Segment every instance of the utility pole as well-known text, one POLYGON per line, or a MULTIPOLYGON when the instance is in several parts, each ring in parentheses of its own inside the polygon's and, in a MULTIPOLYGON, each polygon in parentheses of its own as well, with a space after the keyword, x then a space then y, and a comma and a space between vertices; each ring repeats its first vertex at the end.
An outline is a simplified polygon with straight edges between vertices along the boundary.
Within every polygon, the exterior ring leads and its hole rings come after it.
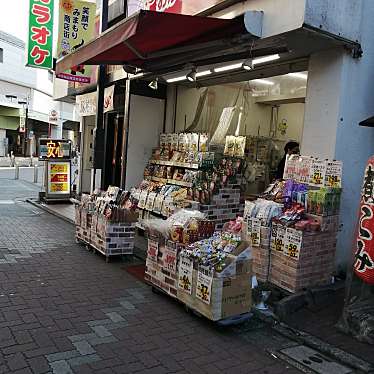
MULTIPOLYGON (((94 132, 94 146, 93 165, 92 188, 94 191, 96 184, 96 170, 101 169, 103 176, 104 160, 105 144, 104 140, 105 136, 104 121, 104 94, 106 75, 106 65, 100 65, 98 73, 97 92, 97 103, 96 124, 94 132)), ((101 22, 100 33, 104 32, 108 27, 108 0, 102 0, 101 9, 101 22)), ((104 181, 101 177, 101 186, 103 186, 104 181)))

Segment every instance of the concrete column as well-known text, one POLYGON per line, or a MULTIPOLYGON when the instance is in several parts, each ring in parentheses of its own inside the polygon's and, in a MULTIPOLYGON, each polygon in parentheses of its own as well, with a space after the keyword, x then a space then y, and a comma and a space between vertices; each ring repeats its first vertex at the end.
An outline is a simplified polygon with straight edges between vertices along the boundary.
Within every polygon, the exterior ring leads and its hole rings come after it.
POLYGON ((361 44, 364 52, 362 58, 354 59, 343 49, 320 53, 311 56, 310 62, 303 137, 301 146, 303 154, 308 154, 324 158, 331 158, 343 161, 343 192, 341 206, 340 221, 343 225, 338 237, 337 264, 344 269, 350 254, 354 249, 355 228, 363 175, 367 159, 374 154, 374 129, 358 127, 359 122, 374 115, 374 68, 374 35, 371 27, 374 16, 374 3, 365 1, 361 26, 361 44))

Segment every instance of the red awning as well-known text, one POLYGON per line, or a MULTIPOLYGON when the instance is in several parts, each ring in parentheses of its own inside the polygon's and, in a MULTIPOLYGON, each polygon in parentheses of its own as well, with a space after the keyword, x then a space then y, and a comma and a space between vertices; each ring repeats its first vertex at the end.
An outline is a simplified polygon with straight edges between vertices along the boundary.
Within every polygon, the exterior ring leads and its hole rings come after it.
POLYGON ((58 60, 56 67, 56 73, 60 73, 80 64, 91 65, 107 64, 111 65, 127 64, 136 61, 136 65, 153 57, 152 53, 183 45, 188 45, 196 43, 203 43, 245 32, 243 19, 223 19, 184 15, 169 13, 162 13, 150 11, 141 11, 136 14, 114 26, 92 41, 74 52, 58 60))

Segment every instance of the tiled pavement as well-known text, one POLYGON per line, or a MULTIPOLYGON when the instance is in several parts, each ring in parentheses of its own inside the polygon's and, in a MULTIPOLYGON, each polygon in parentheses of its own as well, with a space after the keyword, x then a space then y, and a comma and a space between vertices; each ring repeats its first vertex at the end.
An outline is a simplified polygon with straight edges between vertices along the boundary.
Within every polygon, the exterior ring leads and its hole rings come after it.
MULTIPOLYGON (((161 295, 154 294, 149 287, 134 278, 123 269, 126 264, 118 262, 107 264, 102 258, 91 253, 75 243, 73 226, 61 220, 24 203, 1 202, 7 199, 0 184, 0 373, 54 373, 58 374, 83 373, 248 373, 299 373, 267 353, 266 348, 272 346, 278 348, 289 343, 265 328, 243 332, 236 328, 221 329, 205 320, 186 313, 180 305, 161 295)), ((13 192, 19 197, 20 193, 13 192)))

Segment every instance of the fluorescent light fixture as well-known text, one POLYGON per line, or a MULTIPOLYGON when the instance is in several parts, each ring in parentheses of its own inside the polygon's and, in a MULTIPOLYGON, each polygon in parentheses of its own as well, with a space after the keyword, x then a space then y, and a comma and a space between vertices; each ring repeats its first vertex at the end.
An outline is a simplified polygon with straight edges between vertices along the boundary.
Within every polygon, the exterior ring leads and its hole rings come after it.
POLYGON ((251 81, 249 82, 251 82, 267 85, 271 86, 275 84, 274 82, 268 80, 262 79, 255 79, 251 81))
POLYGON ((226 71, 238 69, 242 67, 242 62, 234 64, 233 64, 220 67, 214 68, 214 72, 220 73, 218 72, 224 72, 226 71))
POLYGON ((196 75, 196 77, 200 77, 205 76, 212 74, 212 71, 211 70, 207 70, 205 71, 197 72, 196 75))
POLYGON ((279 54, 275 54, 273 55, 272 55, 261 57, 254 59, 253 58, 252 65, 254 65, 264 63, 276 60, 280 58, 279 54))
POLYGON ((302 79, 307 80, 308 76, 307 74, 303 73, 288 73, 287 75, 295 78, 299 78, 302 79))
POLYGON ((187 79, 186 75, 182 76, 176 77, 175 78, 171 78, 166 80, 168 84, 169 83, 170 83, 182 81, 187 79))

